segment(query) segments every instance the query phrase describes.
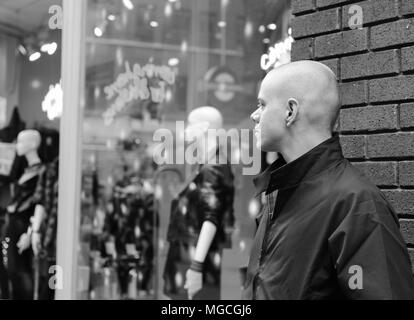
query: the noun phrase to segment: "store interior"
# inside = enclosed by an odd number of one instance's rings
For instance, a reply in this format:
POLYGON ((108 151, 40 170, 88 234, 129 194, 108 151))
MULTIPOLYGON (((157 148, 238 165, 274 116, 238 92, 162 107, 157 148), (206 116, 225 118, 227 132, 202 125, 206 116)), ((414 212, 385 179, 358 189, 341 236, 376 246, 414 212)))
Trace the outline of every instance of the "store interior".
MULTIPOLYGON (((253 129, 249 117, 256 107, 257 88, 266 71, 263 67, 263 57, 275 45, 289 39, 290 1, 224 0, 198 1, 190 0, 87 0, 86 4, 85 57, 84 105, 82 117, 81 166, 82 183, 79 208, 80 234, 73 236, 79 248, 77 275, 79 299, 167 299, 163 274, 169 246, 167 235, 172 200, 191 174, 192 167, 187 165, 158 166, 153 160, 154 132, 160 128, 170 129, 179 140, 184 134, 177 125, 177 121, 186 122, 187 116, 194 109, 203 106, 213 106, 223 114, 225 129, 253 129), (128 76, 137 68, 163 70, 156 74, 148 72, 141 77, 146 83, 138 89, 128 76), (124 95, 117 89, 126 89, 124 95)), ((58 185, 58 177, 53 175, 58 166, 59 146, 59 127, 62 120, 61 59, 60 0, 3 0, 0 4, 0 70, 5 70, 0 75, 0 147, 6 151, 1 153, 1 183, 2 231, 7 227, 7 206, 13 196, 12 188, 28 164, 13 152, 19 132, 26 129, 34 129, 41 133, 42 142, 38 149, 40 158, 54 180, 49 184, 58 185)), ((242 175, 242 164, 235 164, 232 169, 235 176, 234 227, 231 233, 232 246, 223 251, 221 266, 221 299, 240 299, 244 273, 255 228, 255 218, 261 206, 260 199, 255 198, 252 177, 242 175)), ((54 244, 45 255, 44 265, 34 258, 36 274, 32 278, 36 299, 53 298, 53 290, 47 290, 47 269, 56 262, 56 247, 65 245, 56 243, 57 213, 43 223, 42 232, 52 234, 54 244)), ((13 298, 13 290, 7 287, 7 236, 2 236, 2 299, 13 298)), ((249 142, 232 149, 233 153, 242 153, 241 148, 252 148, 249 142)), ((185 274, 176 275, 176 281, 183 282, 185 274)), ((263 167, 270 161, 271 156, 263 159, 263 167)), ((57 201, 49 209, 57 211, 57 201)))
MULTIPOLYGON (((24 183, 20 186, 19 181, 30 169, 42 166, 43 177, 50 173, 51 166, 59 162, 59 128, 62 109, 60 80, 61 58, 61 30, 50 27, 51 16, 48 9, 55 5, 61 6, 61 1, 1 1, 0 6, 0 86, 0 140, 1 156, 0 190, 2 259, 1 268, 1 287, 0 291, 2 299, 24 299, 34 297, 34 281, 28 281, 23 285, 19 278, 24 279, 26 274, 24 264, 38 264, 40 272, 37 278, 41 279, 47 270, 40 265, 44 262, 55 264, 56 257, 55 250, 45 250, 38 256, 39 261, 34 262, 33 255, 27 253, 32 249, 26 248, 22 254, 14 252, 13 234, 12 229, 17 226, 14 218, 23 212, 23 202, 29 203, 34 200, 36 192, 42 185, 35 176, 29 179, 31 185, 26 195, 22 190, 24 183), (39 142, 33 149, 22 154, 16 153, 18 135, 22 132, 31 133, 34 129, 40 136, 39 142), (17 210, 12 216, 10 208, 11 204, 16 204, 17 210), (38 155, 39 160, 32 164, 34 154, 38 155)), ((53 292, 42 285, 37 290, 37 298, 53 298, 53 292)), ((56 223, 46 219, 42 223, 48 226, 48 232, 56 234, 56 223)), ((56 239, 53 235, 49 243, 54 249, 56 239)), ((58 183, 57 174, 50 183, 58 183)), ((32 139, 27 135, 26 142, 32 139)), ((29 229, 23 233, 29 234, 29 229)))

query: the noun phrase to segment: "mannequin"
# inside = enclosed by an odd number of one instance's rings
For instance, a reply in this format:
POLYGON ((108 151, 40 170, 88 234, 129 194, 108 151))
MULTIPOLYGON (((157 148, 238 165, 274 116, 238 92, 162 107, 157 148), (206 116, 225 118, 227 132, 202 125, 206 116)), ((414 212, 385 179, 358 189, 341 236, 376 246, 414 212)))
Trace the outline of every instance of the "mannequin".
POLYGON ((33 295, 33 285, 32 262, 33 254, 30 249, 32 229, 30 226, 31 218, 35 212, 36 202, 35 190, 37 185, 38 179, 44 168, 37 151, 41 142, 41 136, 36 130, 25 130, 18 135, 16 147, 17 154, 26 158, 28 165, 21 177, 15 182, 14 195, 7 209, 9 217, 9 222, 7 234, 10 241, 7 253, 8 259, 8 268, 12 287, 13 299, 26 300, 32 299, 33 295))
MULTIPOLYGON (((188 256, 191 261, 185 272, 185 282, 184 286, 188 299, 210 299, 215 300, 220 299, 220 275, 221 253, 224 242, 224 228, 227 227, 226 223, 233 223, 234 178, 229 164, 223 156, 216 136, 207 133, 209 129, 221 129, 223 125, 223 118, 219 111, 212 107, 201 107, 192 111, 188 117, 188 125, 185 133, 186 141, 197 145, 197 159, 200 166, 198 171, 189 180, 184 189, 172 203, 172 214, 168 236, 170 244, 170 248, 167 259, 165 279, 169 281, 172 286, 171 291, 179 290, 175 285, 178 270, 176 261, 184 260, 176 255, 182 247, 188 247, 190 252, 188 256), (187 234, 184 238, 181 234, 187 234)), ((174 298, 183 299, 179 295, 174 298)))

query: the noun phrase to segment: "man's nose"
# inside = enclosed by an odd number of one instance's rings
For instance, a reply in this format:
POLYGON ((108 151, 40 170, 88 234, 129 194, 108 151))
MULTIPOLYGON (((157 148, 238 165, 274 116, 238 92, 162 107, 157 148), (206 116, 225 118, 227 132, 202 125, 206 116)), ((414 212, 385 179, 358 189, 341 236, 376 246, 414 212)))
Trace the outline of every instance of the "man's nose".
POLYGON ((260 122, 260 109, 257 109, 256 111, 252 113, 250 117, 253 122, 257 124, 260 122))

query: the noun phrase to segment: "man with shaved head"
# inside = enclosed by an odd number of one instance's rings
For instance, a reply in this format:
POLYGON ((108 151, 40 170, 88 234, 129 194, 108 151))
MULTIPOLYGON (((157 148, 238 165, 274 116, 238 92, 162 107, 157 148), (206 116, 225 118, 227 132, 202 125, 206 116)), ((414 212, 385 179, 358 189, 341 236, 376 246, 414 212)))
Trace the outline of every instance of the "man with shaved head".
POLYGON ((414 299, 414 279, 407 249, 400 232, 398 219, 393 209, 379 189, 365 178, 344 158, 338 136, 334 131, 341 105, 337 80, 333 72, 323 64, 311 61, 298 61, 274 69, 263 79, 258 98, 258 108, 251 116, 256 125, 257 147, 266 152, 278 152, 280 158, 255 179, 255 185, 266 200, 262 210, 257 218, 258 226, 253 245, 245 283, 244 298, 251 299, 414 299))

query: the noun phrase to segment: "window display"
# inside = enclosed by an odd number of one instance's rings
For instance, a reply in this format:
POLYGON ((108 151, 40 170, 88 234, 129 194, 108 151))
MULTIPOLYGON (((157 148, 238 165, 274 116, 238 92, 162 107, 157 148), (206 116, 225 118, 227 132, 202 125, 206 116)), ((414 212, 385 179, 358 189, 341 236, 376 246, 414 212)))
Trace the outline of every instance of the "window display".
POLYGON ((61 98, 48 88, 60 81, 61 31, 51 28, 49 24, 49 7, 62 5, 62 0, 40 0, 27 5, 27 1, 1 1, 0 6, 0 114, 0 238, 1 243, 0 260, 0 299, 54 299, 54 291, 49 284, 49 268, 56 264, 56 249, 57 193, 58 177, 56 169, 59 153, 59 113, 56 106, 61 106, 61 98))
MULTIPOLYGON (((182 141, 188 133, 191 120, 203 106, 213 106, 221 118, 219 127, 224 130, 251 129, 249 117, 256 100, 258 81, 265 74, 261 67, 262 58, 275 44, 288 38, 290 1, 237 1, 226 0, 128 1, 88 0, 87 5, 85 56, 85 107, 83 113, 82 156, 82 181, 78 270, 82 270, 78 275, 78 297, 89 299, 188 299, 188 291, 193 291, 194 298, 213 299, 237 299, 241 297, 241 288, 252 235, 255 229, 254 218, 260 204, 253 208, 254 192, 249 176, 242 176, 242 164, 225 163, 217 167, 192 165, 186 162, 160 163, 154 156, 157 146, 154 134, 160 129, 169 130, 174 138, 171 149, 164 152, 179 154, 186 145, 182 141), (200 274, 204 281, 200 284, 200 274)), ((239 142, 226 156, 234 158, 250 145, 247 140, 239 142)), ((210 115, 204 113, 201 117, 204 123, 210 115)), ((220 153, 228 145, 216 146, 220 153)))
MULTIPOLYGON (((224 158, 223 149, 228 146, 219 146, 214 136, 204 145, 198 146, 202 150, 198 156, 198 167, 185 184, 184 188, 172 202, 170 221, 167 234, 167 239, 169 246, 164 274, 164 293, 171 298, 183 300, 188 297, 206 300, 220 300, 222 250, 231 247, 229 241, 234 224, 233 204, 234 200, 234 178, 229 160, 224 158), (214 164, 211 158, 219 159, 218 163, 214 164)), ((223 125, 223 118, 216 108, 209 107, 202 107, 194 110, 189 114, 186 135, 205 142, 208 138, 207 131, 213 129, 221 129, 223 125)))
MULTIPOLYGON (((256 155, 249 141, 238 138, 236 145, 222 140, 205 154, 217 155, 226 160, 217 167, 198 161, 186 161, 185 156, 190 144, 186 137, 199 118, 202 130, 206 123, 223 130, 251 130, 249 116, 256 101, 258 82, 264 74, 261 63, 269 67, 286 58, 274 53, 277 42, 289 43, 290 1, 222 0, 134 0, 128 1, 86 0, 76 5, 84 36, 81 45, 84 55, 71 58, 71 67, 76 59, 84 70, 79 74, 82 98, 73 104, 80 127, 71 141, 80 147, 72 155, 74 165, 68 170, 67 156, 59 157, 59 134, 61 118, 71 112, 63 110, 64 92, 63 69, 67 70, 69 60, 61 56, 63 17, 73 6, 64 11, 61 0, 40 0, 27 5, 23 0, 0 3, 0 68, 4 71, 0 77, 0 237, 1 241, 0 298, 53 299, 56 293, 81 299, 185 299, 191 291, 192 298, 219 299, 239 299, 252 236, 255 229, 254 217, 259 208, 249 176, 243 176, 242 152, 256 155), (160 155, 174 160, 168 163, 158 162, 156 134, 157 130, 168 130, 174 138, 170 149, 160 155), (68 270, 64 276, 72 284, 59 289, 59 281, 51 284, 50 273, 59 268, 59 262, 68 270), (76 184, 76 196, 65 194, 66 184, 76 184), (79 185, 64 175, 77 169, 79 185), (58 228, 59 215, 67 224, 72 213, 74 224, 58 228), (25 145, 18 136, 31 146, 20 153, 15 151, 25 145), (56 261, 63 258, 67 247, 71 261, 56 261), (184 154, 182 162, 170 155, 184 154)), ((247 139, 254 139, 250 131, 247 139)))

